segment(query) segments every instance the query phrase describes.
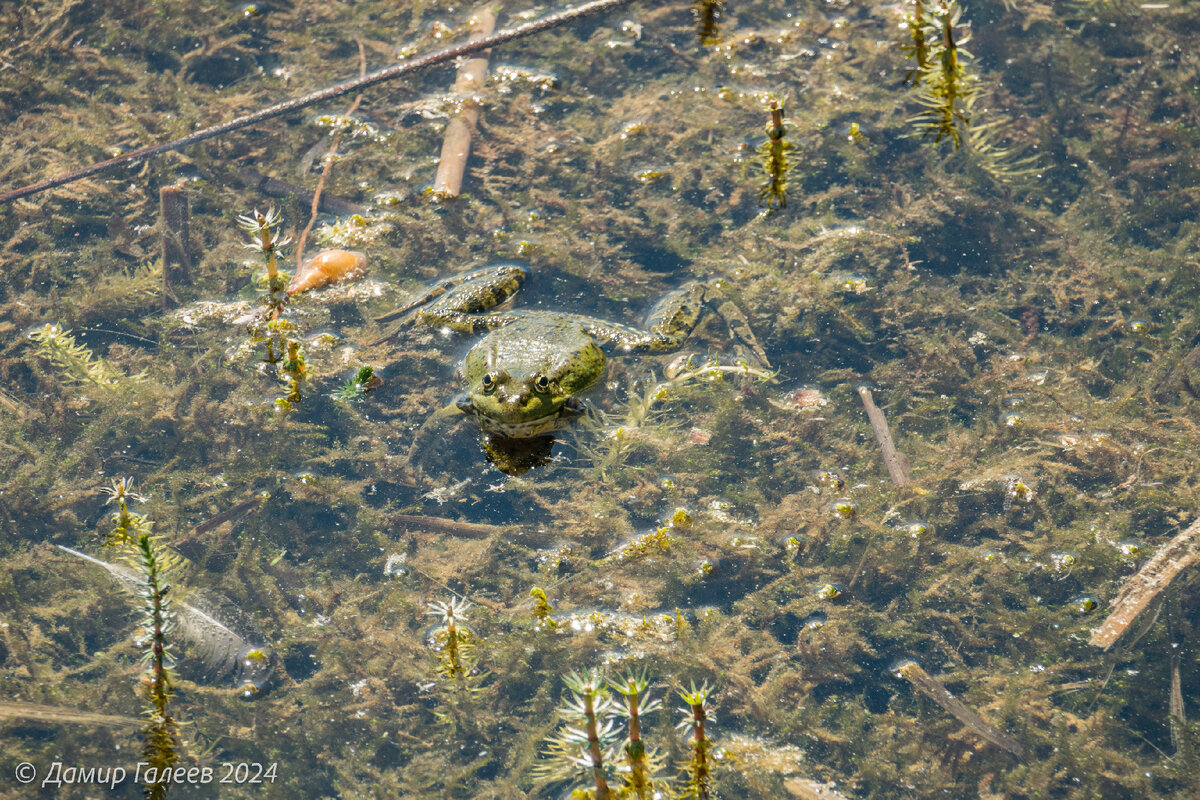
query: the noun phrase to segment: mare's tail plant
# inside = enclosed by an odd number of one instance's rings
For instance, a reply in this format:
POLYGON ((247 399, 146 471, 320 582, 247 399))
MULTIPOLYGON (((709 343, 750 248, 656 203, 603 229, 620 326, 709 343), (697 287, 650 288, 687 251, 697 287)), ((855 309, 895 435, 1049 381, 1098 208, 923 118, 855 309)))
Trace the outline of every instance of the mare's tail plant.
POLYGON ((453 598, 448 602, 434 601, 426 615, 440 617, 441 624, 434 628, 430 635, 430 644, 437 654, 438 661, 435 671, 448 689, 447 711, 437 713, 439 719, 450 724, 462 735, 471 736, 479 734, 472 698, 479 689, 481 677, 473 665, 472 652, 475 644, 473 631, 467 626, 467 613, 472 605, 470 601, 453 598))
POLYGON ((629 671, 620 680, 610 682, 610 687, 622 696, 624 701, 615 704, 615 712, 627 720, 627 736, 624 744, 620 769, 624 784, 620 790, 621 796, 638 800, 647 800, 669 796, 665 782, 654 778, 661 761, 654 750, 646 748, 641 735, 641 716, 661 708, 661 700, 648 698, 649 683, 644 669, 640 672, 629 671))
POLYGON ((277 268, 278 251, 291 242, 291 237, 283 235, 279 230, 281 215, 277 209, 271 207, 266 214, 256 211, 238 217, 239 224, 249 234, 250 240, 245 246, 260 253, 266 266, 266 292, 260 299, 265 312, 249 324, 248 332, 253 343, 267 345, 263 361, 277 369, 285 386, 285 394, 274 402, 279 411, 290 411, 302 400, 301 389, 309 375, 300 340, 293 335, 297 332, 296 324, 278 318, 288 300, 287 288, 290 276, 277 268))
POLYGON ((692 0, 692 13, 696 23, 697 36, 702 44, 707 45, 717 44, 719 42, 718 29, 720 19, 725 10, 725 0, 692 0))
POLYGON ((711 690, 706 682, 698 689, 693 683, 688 691, 680 691, 679 696, 688 707, 685 711, 687 715, 678 727, 685 730, 690 729, 692 734, 692 750, 690 758, 682 764, 684 786, 682 797, 692 800, 708 800, 712 797, 711 788, 711 757, 712 743, 706 732, 706 723, 713 719, 708 701, 711 690))
POLYGON ((969 33, 960 33, 962 7, 957 0, 916 0, 913 9, 906 17, 906 28, 909 38, 901 47, 917 62, 904 79, 918 89, 918 101, 925 108, 911 119, 923 138, 933 137, 935 144, 948 138, 956 151, 963 145, 965 131, 970 128, 969 101, 975 93, 977 78, 967 67, 972 55, 961 46, 969 40, 969 33))
POLYGON ((168 783, 163 780, 163 773, 178 763, 180 742, 178 726, 167 705, 174 693, 173 659, 168 638, 174 627, 174 616, 171 608, 169 575, 175 559, 155 545, 155 538, 143 531, 138 535, 135 554, 131 559, 145 578, 143 632, 146 649, 143 659, 147 666, 142 688, 147 705, 145 713, 149 720, 143 731, 142 759, 155 771, 146 775, 155 779, 145 787, 145 796, 154 800, 165 796, 168 783))
POLYGON ((783 119, 784 101, 772 96, 767 103, 771 118, 766 127, 767 140, 760 146, 759 159, 766 181, 759 191, 759 205, 770 210, 783 209, 786 205, 787 174, 791 166, 788 153, 792 146, 785 136, 787 131, 783 119))
POLYGON ((541 777, 553 780, 576 780, 587 775, 593 787, 574 789, 570 800, 609 800, 617 795, 609 787, 608 780, 614 767, 614 747, 617 737, 615 723, 611 717, 614 707, 603 670, 589 669, 582 673, 573 672, 562 678, 572 696, 559 708, 559 713, 568 721, 557 734, 550 738, 546 752, 549 759, 539 766, 537 772, 541 777))
POLYGON ((129 501, 145 499, 135 493, 133 478, 120 478, 102 490, 110 496, 106 503, 116 503, 118 509, 111 517, 113 525, 103 538, 106 546, 119 548, 141 578, 140 597, 143 603, 140 641, 145 647, 143 659, 146 669, 142 679, 141 693, 145 703, 144 713, 148 721, 142 732, 142 758, 150 768, 146 773, 145 797, 155 799, 165 797, 168 783, 162 774, 179 762, 181 742, 177 723, 169 709, 175 683, 170 637, 175 625, 170 594, 170 574, 177 566, 178 560, 162 547, 151 531, 152 523, 145 516, 129 510, 129 501))

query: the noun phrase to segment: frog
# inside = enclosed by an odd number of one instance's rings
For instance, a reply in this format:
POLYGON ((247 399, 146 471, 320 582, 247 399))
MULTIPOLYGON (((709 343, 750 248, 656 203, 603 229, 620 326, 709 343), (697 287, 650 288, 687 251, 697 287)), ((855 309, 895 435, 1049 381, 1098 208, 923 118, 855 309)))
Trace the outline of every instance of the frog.
POLYGON ((641 328, 569 312, 519 309, 495 310, 516 294, 529 272, 518 264, 499 264, 460 274, 431 284, 409 304, 375 319, 382 324, 397 322, 376 343, 388 340, 407 324, 424 325, 447 332, 485 335, 466 353, 459 370, 465 392, 441 413, 474 416, 484 434, 516 440, 549 435, 586 410, 581 397, 605 372, 608 354, 666 353, 680 349, 700 319, 705 305, 713 305, 763 366, 770 365, 741 312, 725 297, 719 282, 692 280, 663 296, 649 311, 641 328))

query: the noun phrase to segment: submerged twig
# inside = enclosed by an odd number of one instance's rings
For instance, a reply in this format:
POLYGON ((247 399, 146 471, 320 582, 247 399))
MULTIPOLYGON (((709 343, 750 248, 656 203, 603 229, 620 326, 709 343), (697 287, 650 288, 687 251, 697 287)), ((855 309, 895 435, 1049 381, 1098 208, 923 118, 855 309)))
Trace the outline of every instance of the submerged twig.
POLYGON ((1093 629, 1089 640, 1090 644, 1107 649, 1121 637, 1133 621, 1185 570, 1200 560, 1200 518, 1158 550, 1155 554, 1137 573, 1126 580, 1113 604, 1113 610, 1098 628, 1093 629))
POLYGON ((511 527, 474 523, 462 522, 445 518, 421 515, 395 514, 388 518, 393 522, 409 528, 413 528, 450 534, 467 538, 487 538, 494 535, 511 532, 511 527))
POLYGON ((864 405, 870 424, 881 449, 884 461, 893 482, 896 486, 903 487, 910 485, 911 481, 908 473, 909 467, 906 458, 896 450, 885 418, 881 410, 875 405, 869 387, 859 387, 858 391, 864 405))
MULTIPOLYGON (((476 128, 481 112, 480 105, 472 95, 482 87, 487 75, 489 51, 484 51, 480 56, 462 62, 459 67, 453 91, 461 100, 460 112, 450 119, 446 127, 439 163, 432 192, 435 199, 443 200, 459 196, 461 190, 473 133, 476 128)), ((475 14, 472 20, 471 32, 472 38, 485 37, 493 32, 496 21, 496 13, 491 7, 485 7, 475 14)))
POLYGON ((17 719, 55 723, 74 723, 116 727, 142 727, 146 722, 139 718, 95 713, 39 704, 18 702, 0 702, 0 721, 8 719, 17 719))
POLYGON ((967 706, 951 694, 942 684, 932 677, 915 661, 909 661, 898 668, 897 673, 907 680, 919 691, 924 694, 966 726, 987 740, 1008 752, 1019 760, 1024 760, 1024 749, 1022 745, 987 722, 975 711, 967 706))
POLYGON ((189 250, 189 206, 185 183, 181 182, 160 188, 160 230, 162 270, 163 304, 168 307, 178 302, 172 287, 180 283, 188 283, 191 279, 192 260, 189 250))
MULTIPOLYGON (((296 252, 297 276, 303 268, 303 252, 309 234, 319 214, 322 194, 336 156, 341 136, 340 131, 335 131, 331 137, 329 148, 324 159, 324 165, 312 198, 310 219, 298 238, 296 252)), ((357 43, 359 54, 359 73, 361 78, 366 75, 366 65, 365 50, 362 41, 358 39, 357 43)), ((357 110, 362 100, 362 94, 358 93, 346 112, 345 117, 352 117, 357 110)))
POLYGON ((593 0, 522 25, 400 64, 394 65, 355 79, 298 98, 280 103, 166 143, 139 148, 117 157, 0 194, 0 203, 5 203, 88 177, 112 168, 163 153, 175 150, 358 91, 414 72, 557 27, 593 14, 615 9, 628 4, 633 0, 593 0))

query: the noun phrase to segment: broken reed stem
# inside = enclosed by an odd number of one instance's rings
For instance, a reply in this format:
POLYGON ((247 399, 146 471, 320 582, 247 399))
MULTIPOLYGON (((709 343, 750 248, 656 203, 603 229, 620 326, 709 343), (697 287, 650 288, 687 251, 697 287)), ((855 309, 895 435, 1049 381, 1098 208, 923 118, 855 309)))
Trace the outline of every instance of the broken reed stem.
POLYGON ((1139 615, 1170 585, 1179 574, 1200 560, 1200 518, 1158 550, 1155 554, 1137 573, 1126 580, 1113 604, 1113 609, 1099 627, 1092 630, 1090 644, 1107 649, 1117 641, 1139 615))
POLYGON ((898 668, 898 674, 910 682, 915 688, 980 736, 1011 754, 1019 760, 1024 760, 1024 749, 1022 745, 987 722, 976 712, 968 707, 954 696, 939 682, 932 677, 918 664, 910 661, 898 668))
POLYGON ((189 204, 184 181, 160 188, 160 231, 163 301, 164 307, 174 306, 179 301, 171 286, 190 282, 191 260, 188 250, 189 234, 189 204))
MULTIPOLYGON (((460 110, 447 124, 437 172, 432 191, 434 198, 439 201, 457 197, 461 192, 472 137, 482 111, 474 94, 481 90, 486 79, 490 53, 487 49, 477 57, 464 61, 459 67, 453 91, 460 99, 460 110)), ((471 39, 489 36, 493 32, 496 22, 496 12, 490 7, 483 7, 472 17, 471 39)))
POLYGON ((591 0, 574 7, 486 37, 379 70, 362 77, 297 98, 277 104, 172 141, 137 149, 118 157, 110 159, 45 180, 0 194, 0 204, 5 203, 78 180, 121 165, 184 147, 324 102, 436 65, 567 24, 590 15, 608 11, 630 4, 634 0, 591 0))
POLYGON ((908 472, 909 467, 906 458, 901 454, 897 452, 885 418, 881 410, 875 405, 870 391, 866 386, 859 387, 858 391, 864 405, 870 424, 881 449, 884 461, 890 476, 894 484, 899 487, 909 486, 911 482, 908 472))
MULTIPOLYGON (((297 277, 303 265, 303 253, 307 238, 317 218, 320 207, 321 196, 339 146, 341 135, 340 130, 333 133, 328 150, 324 159, 324 165, 312 198, 310 219, 298 238, 296 253, 297 277)), ((359 70, 360 78, 366 75, 366 67, 365 50, 361 39, 356 39, 359 53, 359 70)), ((344 116, 351 117, 355 113, 361 102, 363 96, 360 92, 354 99, 344 116)))

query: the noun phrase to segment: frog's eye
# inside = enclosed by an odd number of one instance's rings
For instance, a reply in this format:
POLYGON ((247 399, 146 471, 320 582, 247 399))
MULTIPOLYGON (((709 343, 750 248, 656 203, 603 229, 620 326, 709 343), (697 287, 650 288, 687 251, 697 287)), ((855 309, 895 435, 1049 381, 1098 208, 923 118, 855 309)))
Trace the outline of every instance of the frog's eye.
POLYGON ((534 390, 540 393, 545 393, 549 391, 550 387, 550 383, 547 377, 543 375, 537 375, 533 381, 534 390))
POLYGON ((482 388, 485 393, 491 393, 496 388, 497 382, 496 374, 491 373, 485 373, 482 379, 482 388))

